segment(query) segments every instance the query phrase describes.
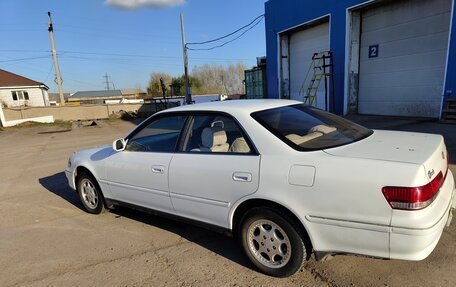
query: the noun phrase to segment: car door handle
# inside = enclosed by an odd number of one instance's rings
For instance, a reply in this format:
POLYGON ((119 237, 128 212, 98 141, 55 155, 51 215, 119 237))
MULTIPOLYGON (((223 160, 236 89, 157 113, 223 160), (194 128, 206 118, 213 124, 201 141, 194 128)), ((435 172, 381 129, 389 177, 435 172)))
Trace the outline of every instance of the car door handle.
POLYGON ((157 166, 152 166, 152 172, 155 173, 163 174, 165 170, 165 167, 163 166, 155 165, 157 166))
POLYGON ((251 173, 241 172, 234 172, 232 178, 235 181, 246 182, 250 182, 252 181, 252 177, 251 173))

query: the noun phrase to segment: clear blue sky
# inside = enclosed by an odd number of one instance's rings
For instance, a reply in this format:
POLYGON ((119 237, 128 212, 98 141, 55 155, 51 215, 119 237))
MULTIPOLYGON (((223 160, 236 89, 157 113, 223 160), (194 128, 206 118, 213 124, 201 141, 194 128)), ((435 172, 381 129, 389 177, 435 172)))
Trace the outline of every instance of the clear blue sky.
MULTIPOLYGON (((57 91, 54 75, 47 24, 48 20, 47 11, 53 12, 54 33, 65 92, 75 92, 79 90, 91 90, 104 89, 103 76, 107 72, 117 89, 140 88, 145 89, 150 73, 162 71, 175 76, 183 73, 179 12, 184 12, 187 42, 199 42, 222 36, 248 23, 257 16, 264 13, 264 0, 116 0, 107 1, 129 3, 145 1, 158 2, 186 2, 174 6, 157 8, 153 6, 147 6, 136 9, 129 9, 107 4, 105 0, 1 0, 0 7, 2 14, 0 18, 0 68, 43 82, 49 86, 51 91, 57 91)), ((242 62, 249 67, 255 65, 257 56, 265 55, 264 19, 262 22, 239 39, 221 48, 210 51, 189 51, 189 68, 209 63, 224 64, 242 62)))

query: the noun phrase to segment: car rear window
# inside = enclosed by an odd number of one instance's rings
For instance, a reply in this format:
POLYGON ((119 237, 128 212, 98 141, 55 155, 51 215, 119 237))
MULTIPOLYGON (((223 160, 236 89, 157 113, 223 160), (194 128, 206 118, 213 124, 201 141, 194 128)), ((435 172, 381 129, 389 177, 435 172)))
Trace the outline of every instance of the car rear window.
POLYGON ((325 149, 345 145, 365 138, 372 134, 372 130, 366 128, 336 115, 308 106, 301 104, 296 104, 252 113, 251 116, 272 133, 293 148, 300 151, 308 151, 325 149))

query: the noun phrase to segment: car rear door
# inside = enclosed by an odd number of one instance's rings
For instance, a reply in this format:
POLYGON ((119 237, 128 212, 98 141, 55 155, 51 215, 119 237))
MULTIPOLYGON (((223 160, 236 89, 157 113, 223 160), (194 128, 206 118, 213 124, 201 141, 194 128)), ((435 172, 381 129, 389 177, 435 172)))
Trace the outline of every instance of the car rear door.
POLYGON ((253 193, 257 190, 259 182, 259 172, 260 156, 238 123, 231 116, 213 113, 199 113, 190 118, 186 135, 182 137, 180 149, 173 157, 170 164, 169 175, 170 192, 171 200, 177 215, 223 227, 229 228, 229 211, 232 204, 241 198, 253 193))

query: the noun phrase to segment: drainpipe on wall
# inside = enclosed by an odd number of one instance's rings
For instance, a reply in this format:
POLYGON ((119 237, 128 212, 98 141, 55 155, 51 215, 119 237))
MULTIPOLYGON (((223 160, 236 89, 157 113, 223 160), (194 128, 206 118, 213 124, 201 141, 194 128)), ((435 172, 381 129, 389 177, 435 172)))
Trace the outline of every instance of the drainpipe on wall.
POLYGON ((40 89, 42 93, 43 100, 44 106, 48 106, 50 105, 46 100, 45 93, 44 95, 44 90, 41 86, 40 89))
POLYGON ((3 111, 1 104, 0 105, 0 122, 1 126, 3 126, 4 127, 6 122, 3 111))

